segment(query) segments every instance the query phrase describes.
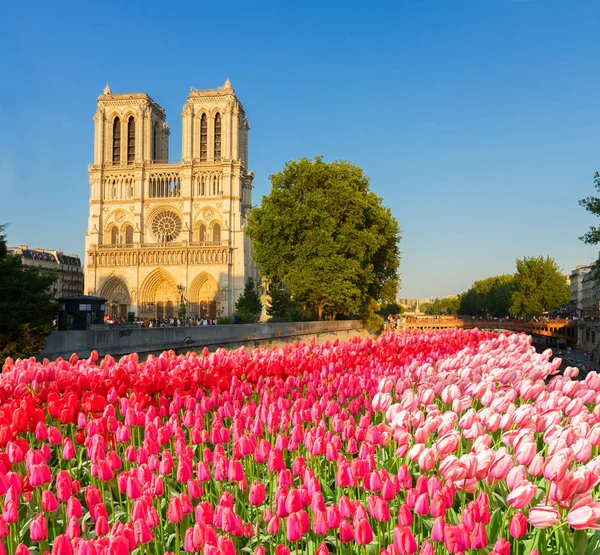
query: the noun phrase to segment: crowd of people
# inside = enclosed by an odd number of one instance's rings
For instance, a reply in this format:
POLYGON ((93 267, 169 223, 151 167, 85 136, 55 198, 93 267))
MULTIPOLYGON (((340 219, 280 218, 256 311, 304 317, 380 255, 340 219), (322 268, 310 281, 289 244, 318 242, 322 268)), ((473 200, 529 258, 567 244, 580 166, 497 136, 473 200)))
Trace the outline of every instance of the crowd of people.
POLYGON ((138 325, 143 328, 172 327, 185 326, 217 325, 217 318, 212 318, 207 315, 204 317, 188 317, 182 321, 176 316, 168 318, 144 318, 136 317, 133 322, 131 322, 125 318, 108 315, 106 315, 104 319, 104 323, 109 324, 125 324, 132 323, 138 325))
MULTIPOLYGON (((172 327, 187 327, 211 325, 217 325, 219 318, 214 318, 207 315, 203 316, 197 316, 192 317, 188 317, 181 321, 177 316, 166 318, 144 318, 136 317, 133 322, 143 328, 172 327)), ((107 314, 104 318, 104 324, 123 324, 132 323, 128 319, 107 314)), ((236 315, 233 319, 233 323, 237 324, 241 323, 240 318, 236 315)))

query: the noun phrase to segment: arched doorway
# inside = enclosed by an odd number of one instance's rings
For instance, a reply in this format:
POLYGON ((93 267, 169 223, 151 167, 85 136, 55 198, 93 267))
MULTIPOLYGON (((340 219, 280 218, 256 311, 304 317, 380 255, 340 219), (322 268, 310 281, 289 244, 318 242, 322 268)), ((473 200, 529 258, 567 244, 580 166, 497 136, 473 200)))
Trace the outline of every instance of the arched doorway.
POLYGON ((118 318, 127 319, 129 308, 131 304, 131 298, 127 287, 124 280, 114 276, 109 278, 101 284, 98 295, 108 300, 105 304, 106 312, 114 318, 118 318))
POLYGON ((189 289, 188 302, 188 312, 191 316, 216 318, 219 307, 220 295, 219 287, 216 280, 205 272, 201 272, 193 281, 189 289))
POLYGON ((176 316, 179 303, 179 295, 176 283, 173 277, 163 269, 159 268, 150 273, 143 282, 140 291, 140 296, 141 314, 145 317, 156 318, 160 320, 172 318, 176 316))

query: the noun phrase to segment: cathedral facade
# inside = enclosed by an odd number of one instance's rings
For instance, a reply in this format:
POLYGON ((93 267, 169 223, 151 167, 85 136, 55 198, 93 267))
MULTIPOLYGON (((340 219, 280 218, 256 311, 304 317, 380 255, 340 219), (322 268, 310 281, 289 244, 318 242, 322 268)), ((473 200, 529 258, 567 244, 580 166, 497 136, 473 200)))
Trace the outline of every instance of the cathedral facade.
POLYGON ((244 232, 247 213, 252 203, 252 173, 248 168, 248 120, 228 78, 224 86, 213 90, 191 90, 182 113, 182 157, 180 163, 168 163, 169 131, 164 110, 146 93, 113 94, 108 85, 98 98, 95 118, 94 161, 89 167, 90 189, 90 212, 86 236, 85 293, 107 298, 106 308, 115 316, 124 317, 131 313, 143 318, 168 318, 177 316, 180 305, 184 302, 189 316, 233 315, 236 300, 242 292, 246 278, 259 278, 252 256, 252 246, 244 232))

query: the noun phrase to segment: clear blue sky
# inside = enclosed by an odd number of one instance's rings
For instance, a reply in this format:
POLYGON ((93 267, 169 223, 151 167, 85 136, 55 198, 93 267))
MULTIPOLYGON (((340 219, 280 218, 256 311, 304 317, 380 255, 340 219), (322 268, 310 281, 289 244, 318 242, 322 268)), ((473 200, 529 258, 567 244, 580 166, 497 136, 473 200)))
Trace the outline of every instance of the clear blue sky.
POLYGON ((564 271, 597 258, 598 247, 583 245, 577 238, 597 221, 578 206, 577 199, 594 193, 592 174, 600 168, 600 42, 598 32, 599 0, 402 0, 391 2, 209 2, 146 2, 13 2, 3 6, 4 25, 0 41, 0 222, 9 222, 9 243, 83 253, 89 194, 87 166, 92 160, 94 103, 108 81, 114 93, 145 91, 165 108, 172 131, 170 161, 178 161, 181 147, 181 110, 190 88, 215 88, 229 77, 251 120, 250 165, 255 174, 254 202, 270 191, 268 175, 281 169, 287 160, 323 154, 327 160, 346 159, 362 167, 403 228, 400 296, 441 296, 466 290, 474 280, 501 273, 513 273, 516 259, 528 255, 552 255, 564 271))

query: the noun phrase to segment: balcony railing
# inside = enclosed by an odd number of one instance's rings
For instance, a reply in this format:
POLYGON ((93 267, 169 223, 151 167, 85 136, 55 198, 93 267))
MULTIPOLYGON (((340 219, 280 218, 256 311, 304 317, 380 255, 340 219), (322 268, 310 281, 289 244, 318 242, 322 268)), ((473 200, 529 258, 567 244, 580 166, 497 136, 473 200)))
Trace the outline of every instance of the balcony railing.
POLYGON ((120 250, 143 249, 163 249, 167 248, 171 249, 192 247, 195 248, 201 247, 210 248, 228 246, 228 241, 222 240, 224 241, 206 241, 202 242, 194 241, 190 242, 186 241, 162 243, 141 243, 119 244, 104 244, 96 246, 92 245, 92 248, 96 247, 99 250, 120 250))

